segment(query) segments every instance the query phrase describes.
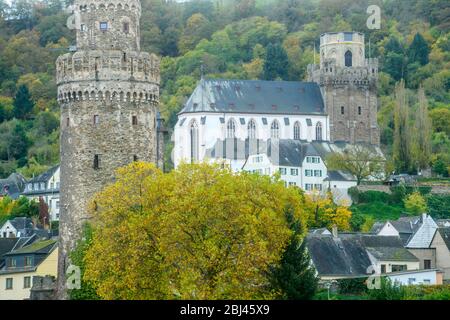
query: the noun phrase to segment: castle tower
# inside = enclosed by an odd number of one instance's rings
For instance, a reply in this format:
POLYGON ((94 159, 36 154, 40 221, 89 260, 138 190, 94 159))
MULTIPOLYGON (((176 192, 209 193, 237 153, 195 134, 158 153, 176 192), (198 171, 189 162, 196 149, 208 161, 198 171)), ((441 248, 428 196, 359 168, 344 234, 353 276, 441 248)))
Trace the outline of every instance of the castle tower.
POLYGON ((377 97, 378 59, 365 59, 365 45, 364 34, 357 32, 341 32, 337 33, 326 33, 321 36, 320 43, 320 65, 308 65, 308 79, 319 84, 323 95, 327 112, 330 118, 330 134, 332 142, 344 141, 350 143, 363 142, 379 146, 380 142, 380 134, 377 122, 377 116, 378 102, 377 97))
POLYGON ((64 273, 69 265, 68 255, 74 248, 81 233, 83 224, 90 218, 87 207, 89 199, 106 185, 113 181, 115 169, 137 160, 157 163, 162 152, 157 150, 161 143, 157 141, 158 137, 157 111, 159 102, 160 62, 156 55, 140 52, 140 26, 141 6, 139 0, 118 1, 114 0, 75 0, 73 16, 76 28, 77 47, 76 51, 60 56, 57 61, 58 100, 61 107, 61 194, 60 238, 58 288, 60 298, 64 298, 64 273))

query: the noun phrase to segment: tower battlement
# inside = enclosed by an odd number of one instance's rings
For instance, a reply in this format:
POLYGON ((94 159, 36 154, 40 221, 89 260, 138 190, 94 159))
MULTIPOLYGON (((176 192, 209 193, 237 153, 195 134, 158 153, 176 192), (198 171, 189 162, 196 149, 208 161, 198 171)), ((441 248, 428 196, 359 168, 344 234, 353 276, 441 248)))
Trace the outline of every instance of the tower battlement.
POLYGON ((141 8, 140 1, 136 0, 117 1, 115 0, 80 0, 75 2, 74 7, 74 14, 76 17, 76 31, 77 45, 79 49, 105 49, 109 50, 113 49, 129 51, 140 51, 140 26, 141 8))
POLYGON ((160 84, 160 75, 159 71, 160 65, 160 60, 156 55, 143 52, 126 52, 115 50, 104 51, 96 50, 88 50, 86 51, 79 51, 75 53, 69 53, 59 57, 57 60, 57 73, 56 80, 58 85, 69 83, 76 81, 98 81, 107 80, 145 82, 150 82, 156 84, 160 84))

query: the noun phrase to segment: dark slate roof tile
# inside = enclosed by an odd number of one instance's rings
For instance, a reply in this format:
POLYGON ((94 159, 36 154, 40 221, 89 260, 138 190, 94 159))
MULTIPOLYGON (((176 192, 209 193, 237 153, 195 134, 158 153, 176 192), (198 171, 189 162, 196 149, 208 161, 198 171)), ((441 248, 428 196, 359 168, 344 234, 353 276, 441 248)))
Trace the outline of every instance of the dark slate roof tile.
POLYGON ((199 112, 242 113, 281 114, 324 114, 324 104, 321 92, 319 87, 316 83, 308 82, 271 81, 249 80, 227 80, 219 79, 215 80, 203 79, 196 88, 183 109, 180 113, 199 112))

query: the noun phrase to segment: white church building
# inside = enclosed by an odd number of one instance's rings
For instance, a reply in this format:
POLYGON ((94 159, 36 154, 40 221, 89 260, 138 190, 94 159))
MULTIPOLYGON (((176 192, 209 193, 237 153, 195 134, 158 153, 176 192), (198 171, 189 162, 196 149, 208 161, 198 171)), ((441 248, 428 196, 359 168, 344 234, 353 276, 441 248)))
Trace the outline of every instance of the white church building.
POLYGON ((364 143, 372 148, 376 152, 382 154, 377 144, 376 103, 370 98, 373 90, 371 86, 376 79, 376 71, 372 62, 364 61, 364 36, 359 33, 332 33, 321 36, 321 53, 330 52, 331 56, 321 55, 321 60, 328 63, 310 67, 310 82, 210 79, 202 79, 178 115, 173 136, 174 147, 172 157, 175 167, 184 162, 219 162, 228 164, 234 172, 244 170, 269 175, 279 172, 286 185, 296 185, 309 192, 315 191, 324 192, 329 189, 347 199, 347 188, 356 185, 356 179, 348 174, 341 172, 329 172, 325 165, 325 159, 329 153, 341 151, 354 143, 364 143), (333 123, 332 119, 345 127, 343 132, 333 123), (354 77, 366 77, 371 81, 355 80, 354 77), (335 67, 330 69, 328 62, 335 67), (369 129, 361 131, 365 127, 369 129))

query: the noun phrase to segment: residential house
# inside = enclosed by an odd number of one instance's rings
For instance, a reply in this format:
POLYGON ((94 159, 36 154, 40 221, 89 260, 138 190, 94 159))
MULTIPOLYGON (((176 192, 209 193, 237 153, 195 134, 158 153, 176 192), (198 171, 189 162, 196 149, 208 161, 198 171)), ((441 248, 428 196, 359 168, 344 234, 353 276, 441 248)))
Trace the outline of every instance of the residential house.
POLYGON ((357 233, 338 233, 336 228, 331 234, 320 232, 321 233, 310 232, 306 238, 307 243, 307 247, 313 263, 321 280, 329 280, 360 277, 367 277, 372 274, 388 274, 397 272, 412 271, 420 271, 420 266, 419 259, 409 252, 403 245, 401 239, 397 236, 380 236, 371 234, 357 233))
POLYGON ((18 300, 29 299, 31 286, 34 276, 44 276, 48 275, 57 277, 57 265, 58 249, 56 240, 38 241, 8 253, 4 255, 5 264, 0 271, 0 300, 18 300))
POLYGON ((41 198, 48 205, 49 209, 49 216, 52 221, 59 221, 60 201, 60 197, 59 193, 60 187, 60 167, 59 165, 50 169, 46 172, 28 181, 25 189, 22 195, 25 196, 31 200, 39 201, 41 198))
POLYGON ((35 228, 33 222, 31 218, 21 217, 17 217, 13 219, 6 221, 0 229, 0 238, 18 238, 31 236, 35 228))
POLYGON ((308 193, 312 192, 325 193, 330 189, 338 202, 345 200, 347 204, 351 204, 351 200, 347 192, 348 188, 356 186, 356 179, 350 175, 339 171, 328 171, 325 162, 326 157, 330 153, 339 151, 334 145, 332 146, 328 143, 309 143, 304 141, 288 139, 284 140, 269 140, 265 151, 260 150, 259 153, 248 155, 247 159, 243 165, 242 170, 262 174, 266 174, 270 175, 279 172, 282 180, 285 181, 286 186, 298 186, 308 193))
POLYGON ((444 272, 444 281, 450 283, 450 227, 446 227, 442 228, 438 228, 435 233, 430 245, 430 248, 435 251, 435 255, 436 259, 435 263, 436 267, 444 272))
POLYGON ((26 179, 21 175, 17 173, 12 173, 8 178, 4 179, 0 179, 0 199, 3 197, 7 196, 15 200, 18 198, 25 188, 26 183, 26 179))

